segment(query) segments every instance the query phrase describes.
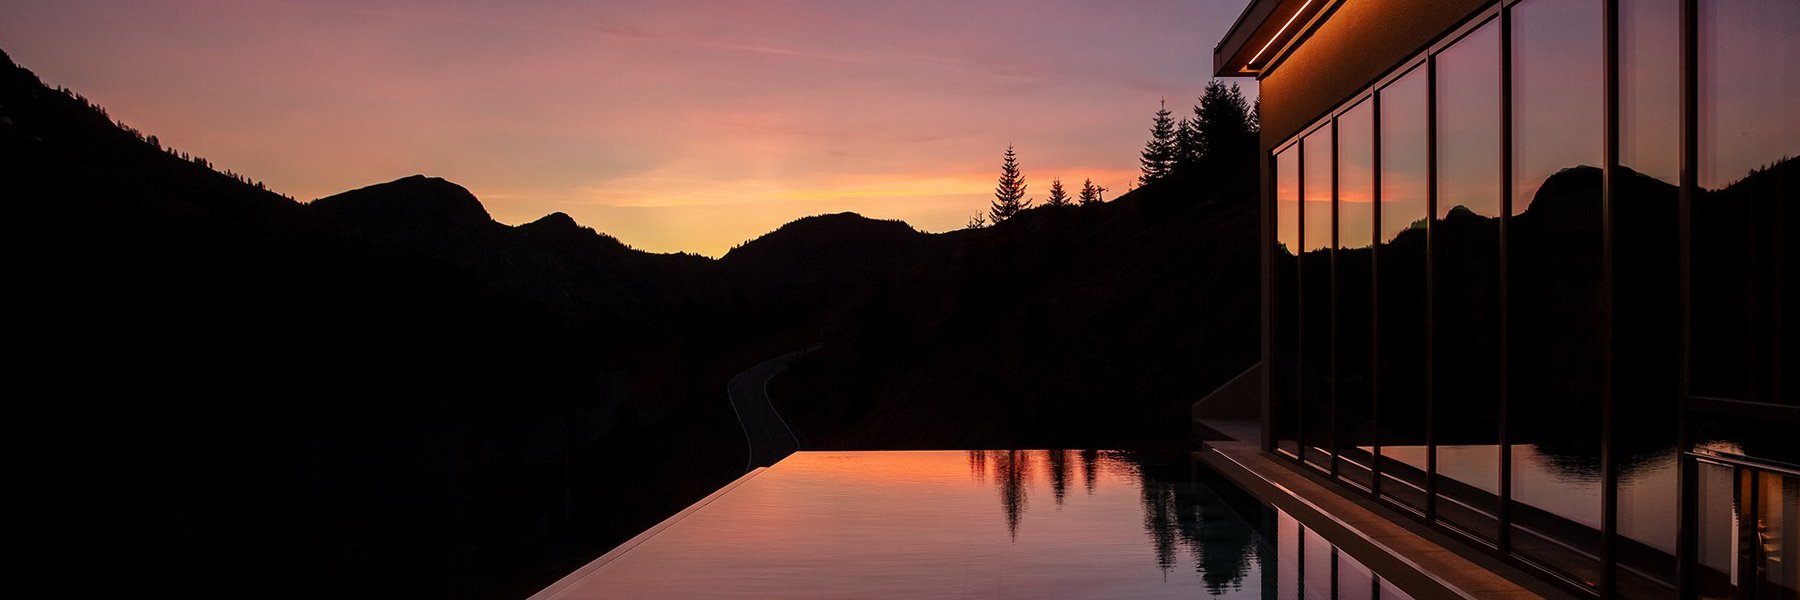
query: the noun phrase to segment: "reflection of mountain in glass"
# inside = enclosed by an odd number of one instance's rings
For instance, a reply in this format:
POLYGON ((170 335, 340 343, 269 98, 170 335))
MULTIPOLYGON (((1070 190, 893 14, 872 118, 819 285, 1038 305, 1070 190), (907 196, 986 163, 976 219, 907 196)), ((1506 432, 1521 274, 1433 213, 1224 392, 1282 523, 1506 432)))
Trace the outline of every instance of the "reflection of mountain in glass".
MULTIPOLYGON (((1600 413, 1607 311, 1602 264, 1602 170, 1588 166, 1565 168, 1547 179, 1509 225, 1508 348, 1510 436, 1514 443, 1535 445, 1553 469, 1575 478, 1598 476, 1600 413)), ((1623 474, 1666 453, 1674 426, 1679 348, 1679 234, 1677 186, 1621 167, 1613 206, 1614 280, 1612 294, 1615 430, 1623 474)), ((1773 242, 1781 239, 1787 183, 1800 164, 1789 158, 1754 172, 1724 188, 1700 191, 1693 203, 1694 368, 1697 393, 1710 384, 1720 397, 1755 397, 1749 385, 1784 367, 1777 333, 1757 331, 1746 315, 1773 314, 1779 299, 1765 282, 1779 280, 1777 257, 1792 251, 1773 242)), ((1499 265, 1499 219, 1453 206, 1436 225, 1439 315, 1499 296, 1494 274, 1465 265, 1499 265)), ((1424 296, 1424 269, 1426 230, 1413 226, 1381 247, 1382 299, 1424 296)), ((1494 421, 1463 412, 1453 403, 1439 407, 1437 429, 1442 445, 1492 443, 1494 421)), ((1346 266, 1366 265, 1368 249, 1345 249, 1336 255, 1335 298, 1367 297, 1371 278, 1368 272, 1345 272, 1346 266)), ((1278 255, 1278 274, 1330 272, 1332 261, 1324 250, 1298 256, 1278 255)), ((1424 415, 1424 395, 1381 397, 1383 415, 1424 415)), ((1310 299, 1302 325, 1326 322, 1329 304, 1308 288, 1284 284, 1285 294, 1300 293, 1310 299)), ((1391 320, 1381 323, 1384 338, 1424 339, 1426 323, 1391 320)), ((1327 389, 1329 370, 1308 368, 1302 375, 1302 389, 1327 389)), ((1308 336, 1310 361, 1327 361, 1328 338, 1308 336)), ((1455 321, 1439 321, 1439 338, 1462 336, 1455 321)), ((1370 429, 1339 422, 1339 435, 1356 434, 1370 429)), ((1396 356, 1384 348, 1384 360, 1419 361, 1424 356, 1396 356)), ((1305 424, 1312 428, 1330 427, 1323 414, 1305 424)), ((1370 445, 1374 440, 1342 440, 1344 446, 1370 445)), ((1384 444, 1423 443, 1389 437, 1384 444)))

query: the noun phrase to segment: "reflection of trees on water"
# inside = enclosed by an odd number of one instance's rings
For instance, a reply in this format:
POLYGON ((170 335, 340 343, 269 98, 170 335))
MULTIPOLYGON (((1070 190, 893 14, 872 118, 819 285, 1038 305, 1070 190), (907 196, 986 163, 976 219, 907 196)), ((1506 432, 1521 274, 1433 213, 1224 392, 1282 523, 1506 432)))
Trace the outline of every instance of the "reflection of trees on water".
POLYGON ((1028 503, 1028 487, 1031 477, 1032 452, 1008 450, 1004 451, 968 451, 968 461, 972 475, 978 478, 992 477, 992 481, 998 490, 1010 537, 1016 541, 1018 526, 1028 503))
POLYGON ((1139 478, 1146 531, 1156 552, 1158 565, 1166 572, 1176 564, 1176 553, 1184 548, 1194 561, 1195 569, 1209 593, 1216 594, 1242 589, 1252 563, 1262 564, 1262 558, 1271 554, 1262 537, 1250 520, 1209 486, 1182 478, 1173 478, 1157 472, 1170 468, 1165 465, 1152 465, 1131 456, 1126 456, 1139 478))
POLYGON ((1096 477, 1096 465, 1098 457, 1098 451, 1089 449, 1091 450, 1081 450, 1080 455, 1083 467, 1084 486, 1087 493, 1091 495, 1095 491, 1096 477))
MULTIPOLYGON (((1160 464, 1132 454, 1084 450, 1078 453, 1084 482, 1090 493, 1096 488, 1098 472, 1104 468, 1132 477, 1139 488, 1144 528, 1159 568, 1166 573, 1174 569, 1184 551, 1191 557, 1206 589, 1213 594, 1241 590, 1253 564, 1262 564, 1272 550, 1251 520, 1210 486, 1190 481, 1186 473, 1171 473, 1187 466, 1160 464)), ((1032 481, 1033 463, 1041 463, 1047 468, 1050 486, 1060 505, 1075 465, 1069 450, 1040 451, 969 451, 967 460, 973 477, 993 483, 997 489, 1010 535, 1016 540, 1021 519, 1028 506, 1028 487, 1032 481)))
POLYGON ((1067 450, 1048 450, 1048 459, 1052 489, 1055 505, 1062 506, 1066 492, 1069 467, 1067 450))
POLYGON ((1140 499, 1143 506, 1143 518, 1144 526, 1153 546, 1159 568, 1166 573, 1176 565, 1177 535, 1181 530, 1179 508, 1176 501, 1174 486, 1145 477, 1140 479, 1140 499))
POLYGON ((968 461, 971 477, 978 480, 985 478, 988 472, 986 460, 986 452, 982 451, 968 451, 968 461))

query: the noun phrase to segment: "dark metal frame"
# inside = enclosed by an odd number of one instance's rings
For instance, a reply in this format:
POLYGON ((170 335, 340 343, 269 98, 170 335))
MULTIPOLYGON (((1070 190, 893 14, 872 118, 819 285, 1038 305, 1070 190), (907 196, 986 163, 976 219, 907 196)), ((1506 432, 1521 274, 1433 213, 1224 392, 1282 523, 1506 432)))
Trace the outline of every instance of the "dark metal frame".
POLYGON ((1601 292, 1605 315, 1600 325, 1602 329, 1601 370, 1601 499, 1600 596, 1607 598, 1617 597, 1617 534, 1618 471, 1614 449, 1614 371, 1613 356, 1615 321, 1614 255, 1615 245, 1614 214, 1619 156, 1618 0, 1604 0, 1602 13, 1604 33, 1603 52, 1603 149, 1601 202, 1602 252, 1602 273, 1601 292))

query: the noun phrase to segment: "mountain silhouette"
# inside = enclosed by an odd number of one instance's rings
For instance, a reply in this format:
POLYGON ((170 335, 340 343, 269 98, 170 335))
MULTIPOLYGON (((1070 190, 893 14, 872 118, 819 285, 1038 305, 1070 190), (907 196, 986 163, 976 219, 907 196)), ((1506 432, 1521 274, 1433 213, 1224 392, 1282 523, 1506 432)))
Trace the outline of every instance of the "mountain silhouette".
POLYGON ((1209 180, 1172 180, 1142 187, 1104 205, 1031 208, 992 227, 946 235, 953 244, 943 257, 920 263, 833 314, 821 334, 822 347, 772 382, 770 395, 811 448, 947 448, 1179 446, 1187 441, 1189 407, 1202 396, 1256 361, 1256 186, 1254 173, 1240 172, 1209 180))
POLYGON ((45 391, 41 400, 19 403, 16 418, 34 425, 16 441, 37 456, 26 476, 40 492, 27 500, 63 527, 40 544, 91 591, 135 595, 223 596, 282 580, 267 596, 361 596, 522 597, 729 481, 742 467, 742 442, 728 406, 715 398, 729 374, 767 356, 741 338, 793 325, 751 320, 755 327, 723 328, 705 303, 633 299, 605 286, 645 285, 609 262, 712 262, 696 257, 647 257, 557 218, 517 229, 495 223, 465 189, 440 180, 409 178, 312 205, 293 201, 128 130, 90 101, 42 82, 9 60, 0 70, 0 182, 33 256, 19 272, 17 301, 28 321, 15 332, 28 387, 45 391))
POLYGON ((423 237, 428 236, 456 237, 470 235, 496 224, 476 197, 465 188, 440 178, 414 175, 387 183, 373 185, 316 200, 309 206, 351 227, 383 236, 423 237))
POLYGON ((861 299, 874 286, 917 265, 941 261, 953 245, 949 235, 921 233, 903 222, 870 219, 851 212, 802 218, 730 250, 719 262, 734 285, 739 301, 811 311, 861 299))

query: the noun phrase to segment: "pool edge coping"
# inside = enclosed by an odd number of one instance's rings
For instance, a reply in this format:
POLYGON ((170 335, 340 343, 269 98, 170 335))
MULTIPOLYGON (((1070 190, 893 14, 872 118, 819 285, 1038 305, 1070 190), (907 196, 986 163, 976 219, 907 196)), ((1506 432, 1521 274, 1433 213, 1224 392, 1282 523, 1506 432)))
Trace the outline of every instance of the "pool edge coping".
POLYGON ((526 600, 553 600, 566 591, 579 586, 582 582, 615 560, 621 557, 749 480, 767 470, 770 467, 757 467, 648 529, 620 544, 606 553, 564 576, 530 597, 526 600))

